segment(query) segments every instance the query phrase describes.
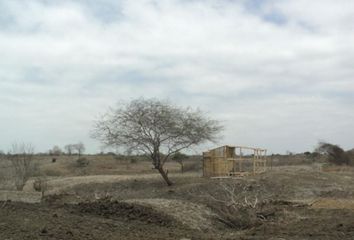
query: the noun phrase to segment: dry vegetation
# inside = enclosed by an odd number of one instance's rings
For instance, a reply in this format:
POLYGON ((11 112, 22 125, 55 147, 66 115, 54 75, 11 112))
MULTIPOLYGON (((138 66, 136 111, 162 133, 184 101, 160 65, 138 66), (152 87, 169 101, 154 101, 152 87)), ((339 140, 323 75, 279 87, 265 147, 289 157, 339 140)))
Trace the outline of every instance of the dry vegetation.
POLYGON ((85 164, 77 162, 78 156, 60 155, 53 163, 53 156, 35 156, 33 163, 38 170, 25 185, 20 197, 8 194, 17 188, 11 178, 11 163, 2 159, 0 186, 2 196, 7 189, 7 199, 26 201, 26 195, 29 202, 42 201, 35 204, 12 201, 0 201, 0 239, 351 239, 354 234, 354 170, 349 166, 328 165, 327 155, 305 153, 294 155, 273 155, 267 173, 235 179, 209 179, 201 177, 201 157, 195 156, 183 160, 184 172, 182 174, 180 161, 171 161, 166 164, 171 178, 176 183, 168 188, 158 173, 151 167, 151 163, 142 156, 84 155, 85 164), (44 196, 34 195, 40 188, 37 184, 44 184, 39 179, 45 182, 44 196))

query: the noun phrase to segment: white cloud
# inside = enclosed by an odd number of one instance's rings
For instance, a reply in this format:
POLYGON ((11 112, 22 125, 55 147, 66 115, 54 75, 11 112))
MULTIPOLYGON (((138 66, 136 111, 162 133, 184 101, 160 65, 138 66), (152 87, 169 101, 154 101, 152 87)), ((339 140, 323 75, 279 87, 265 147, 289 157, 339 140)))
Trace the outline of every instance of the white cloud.
POLYGON ((350 110, 354 100, 350 93, 354 91, 354 61, 353 2, 348 0, 332 1, 267 0, 257 9, 244 8, 245 1, 146 1, 104 1, 110 10, 99 7, 92 1, 55 1, 32 0, 25 3, 21 1, 8 1, 0 4, 1 10, 6 12, 0 20, 0 47, 1 111, 5 115, 0 121, 6 130, 0 139, 0 148, 6 148, 13 140, 34 141, 38 149, 43 151, 53 145, 82 140, 88 143, 90 151, 96 151, 99 144, 89 139, 88 135, 94 116, 121 99, 129 99, 140 96, 169 98, 179 104, 200 107, 224 122, 227 128, 224 141, 231 144, 247 144, 268 147, 272 152, 289 150, 302 151, 311 149, 318 139, 327 139, 348 148, 353 147, 349 137, 353 135, 353 115, 350 110), (283 23, 263 17, 278 13, 286 19, 283 23))

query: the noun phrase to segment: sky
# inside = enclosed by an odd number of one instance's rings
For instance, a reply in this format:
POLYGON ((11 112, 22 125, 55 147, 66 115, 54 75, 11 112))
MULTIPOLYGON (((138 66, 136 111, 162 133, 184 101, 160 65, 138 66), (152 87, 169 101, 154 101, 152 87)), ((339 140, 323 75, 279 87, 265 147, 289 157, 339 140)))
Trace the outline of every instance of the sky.
POLYGON ((276 153, 313 151, 319 140, 338 144, 347 150, 354 147, 354 0, 133 0, 60 0, 0 0, 0 149, 7 151, 14 142, 31 142, 37 151, 46 152, 55 145, 61 146, 82 141, 89 153, 101 152, 101 144, 90 137, 93 121, 118 101, 129 101, 138 97, 167 99, 179 106, 202 109, 209 116, 220 121, 225 127, 222 140, 215 144, 207 144, 195 149, 195 153, 219 145, 243 145, 267 148, 270 153, 276 153))

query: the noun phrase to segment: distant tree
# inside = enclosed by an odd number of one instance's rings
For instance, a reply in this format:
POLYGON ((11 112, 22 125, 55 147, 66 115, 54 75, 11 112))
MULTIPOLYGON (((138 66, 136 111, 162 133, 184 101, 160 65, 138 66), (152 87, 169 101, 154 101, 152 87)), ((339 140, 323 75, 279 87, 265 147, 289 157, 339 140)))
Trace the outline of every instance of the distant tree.
POLYGON ((72 145, 74 150, 77 151, 77 152, 79 156, 79 160, 81 156, 84 152, 85 150, 85 147, 83 143, 82 142, 78 142, 80 143, 74 144, 72 145))
POLYGON ((318 145, 318 147, 316 149, 317 152, 322 154, 326 154, 328 157, 329 162, 330 162, 337 165, 349 165, 351 160, 350 157, 350 151, 346 152, 340 147, 337 145, 332 144, 324 142, 320 142, 318 145))
POLYGON ((349 164, 353 166, 354 164, 354 149, 352 149, 346 152, 347 154, 350 159, 350 160, 349 164))
POLYGON ((309 156, 311 155, 311 152, 307 151, 303 153, 305 154, 304 155, 308 157, 309 156))
POLYGON ((107 146, 122 146, 128 149, 147 154, 150 158, 155 169, 157 169, 168 185, 173 185, 168 176, 168 172, 163 167, 170 156, 184 149, 204 143, 208 141, 214 141, 222 129, 219 123, 204 116, 201 111, 188 108, 183 108, 175 106, 168 102, 162 101, 155 99, 145 99, 141 98, 121 105, 114 109, 111 109, 96 122, 92 134, 93 137, 99 140, 107 146))
POLYGON ((51 155, 58 156, 62 154, 62 150, 59 148, 61 147, 55 146, 50 150, 49 151, 50 156, 51 155))
POLYGON ((288 150, 286 151, 286 155, 292 156, 293 154, 294 153, 288 150))
MULTIPOLYGON (((5 151, 4 153, 1 149, 0 151, 0 160, 4 160, 6 157, 5 151)), ((0 178, 1 180, 1 175, 0 178)))
POLYGON ((73 144, 68 144, 64 146, 64 148, 67 154, 70 155, 73 153, 74 149, 73 144))
POLYGON ((34 147, 30 144, 26 144, 22 143, 24 144, 14 144, 13 143, 12 148, 7 156, 10 161, 13 168, 15 180, 15 185, 17 189, 18 190, 22 191, 28 179, 33 175, 34 171, 33 163, 34 147))
POLYGON ((184 170, 184 160, 188 159, 188 155, 184 154, 180 152, 175 153, 172 157, 172 160, 180 164, 181 168, 181 171, 183 174, 184 170))

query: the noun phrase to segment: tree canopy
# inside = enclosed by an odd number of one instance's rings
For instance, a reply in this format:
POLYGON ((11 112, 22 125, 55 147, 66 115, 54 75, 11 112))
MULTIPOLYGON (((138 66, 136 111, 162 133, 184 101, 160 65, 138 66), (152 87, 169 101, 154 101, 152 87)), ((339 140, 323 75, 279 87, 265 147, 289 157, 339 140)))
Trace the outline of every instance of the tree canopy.
POLYGON ((154 168, 158 170, 166 181, 168 185, 172 184, 163 168, 163 166, 170 156, 184 149, 204 143, 208 141, 215 141, 222 128, 218 121, 210 119, 201 111, 188 108, 177 107, 169 102, 156 99, 148 99, 140 98, 130 102, 118 105, 116 108, 112 108, 98 120, 95 123, 92 136, 99 140, 107 146, 120 146, 135 151, 142 152, 151 157, 154 168))

